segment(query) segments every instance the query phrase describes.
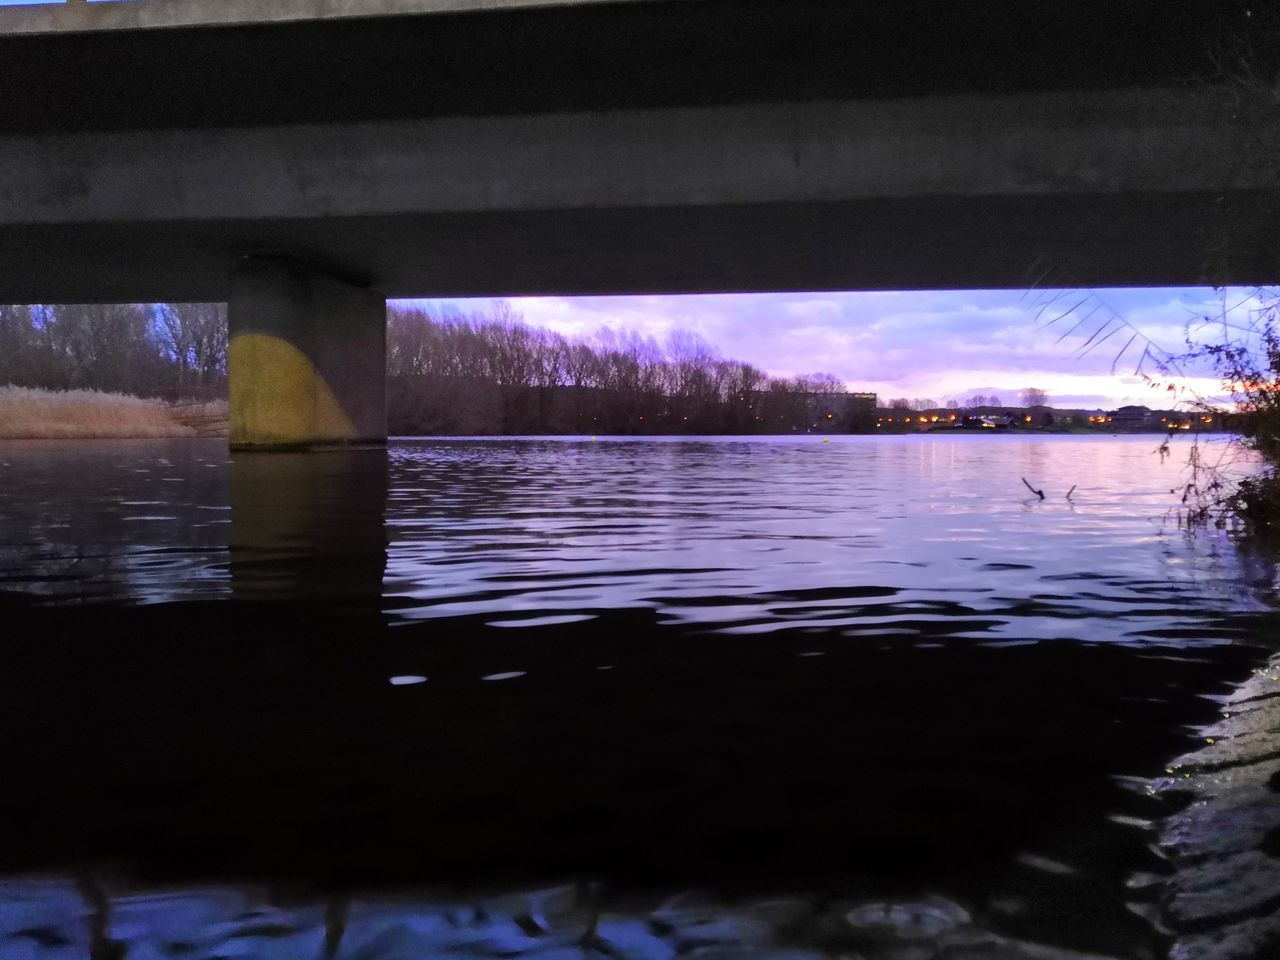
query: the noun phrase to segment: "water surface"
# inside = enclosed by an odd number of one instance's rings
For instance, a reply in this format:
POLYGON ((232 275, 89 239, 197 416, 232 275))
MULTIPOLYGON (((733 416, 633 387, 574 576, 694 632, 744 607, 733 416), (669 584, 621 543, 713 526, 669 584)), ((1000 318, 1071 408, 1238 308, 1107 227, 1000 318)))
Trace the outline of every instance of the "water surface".
POLYGON ((0 798, 5 871, 46 874, 109 868, 149 882, 266 878, 322 889, 490 886, 592 877, 616 892, 706 886, 723 891, 843 896, 936 892, 961 900, 999 928, 1077 947, 1137 953, 1154 934, 1129 907, 1125 878, 1151 864, 1143 822, 1159 813, 1139 784, 1190 743, 1227 682, 1239 678, 1273 640, 1270 568, 1250 565, 1218 532, 1187 539, 1173 519, 1185 458, 1157 456, 1158 437, 967 436, 642 439, 404 440, 383 451, 229 456, 217 441, 0 444, 0 613, 9 625, 0 648, 0 762, 12 786, 0 798))

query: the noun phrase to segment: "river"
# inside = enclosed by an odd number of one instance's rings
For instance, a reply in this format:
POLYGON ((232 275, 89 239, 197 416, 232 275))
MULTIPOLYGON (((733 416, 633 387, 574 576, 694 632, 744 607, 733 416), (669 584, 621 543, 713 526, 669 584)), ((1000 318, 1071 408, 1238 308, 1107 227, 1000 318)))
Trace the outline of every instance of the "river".
POLYGON ((1159 941, 1128 878, 1160 867, 1148 849, 1156 803, 1136 787, 1193 744, 1219 696, 1275 648, 1273 568, 1238 551, 1219 530, 1188 537, 1175 521, 1189 440, 1161 459, 1157 436, 925 436, 872 437, 404 439, 378 451, 229 455, 221 441, 0 442, 0 770, 0 871, 16 879, 110 875, 138 885, 265 882, 320 896, 336 890, 492 890, 591 880, 620 901, 699 887, 724 898, 946 896, 1007 935, 1121 956, 1145 956, 1159 941))

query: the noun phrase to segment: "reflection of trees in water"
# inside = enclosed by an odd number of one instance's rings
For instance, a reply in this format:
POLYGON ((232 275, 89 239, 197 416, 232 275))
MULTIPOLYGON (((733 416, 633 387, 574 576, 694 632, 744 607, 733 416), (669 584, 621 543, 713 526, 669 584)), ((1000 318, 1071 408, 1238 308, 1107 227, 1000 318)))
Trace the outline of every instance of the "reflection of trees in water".
POLYGON ((230 465, 222 440, 166 442, 77 442, 9 446, 3 453, 9 494, 0 497, 0 587, 45 596, 150 602, 226 595, 232 578, 238 595, 258 595, 263 589, 281 598, 357 596, 379 598, 385 558, 386 453, 384 449, 296 454, 238 454, 230 465))
POLYGON ((339 449, 296 453, 278 452, 241 452, 234 455, 230 468, 231 494, 230 563, 235 596, 238 600, 351 601, 368 604, 378 611, 386 562, 387 452, 381 447, 369 449, 339 449))
POLYGON ((31 534, 41 542, 19 546, 0 546, 0 570, 6 587, 42 596, 91 597, 106 599, 127 599, 137 591, 128 576, 128 567, 123 557, 106 544, 62 543, 50 537, 52 532, 33 525, 31 534))
POLYGON ((0 573, 7 588, 54 597, 93 597, 150 601, 216 594, 225 589, 227 490, 223 450, 221 442, 76 441, 64 443, 14 444, 3 451, 10 493, 0 499, 0 573))

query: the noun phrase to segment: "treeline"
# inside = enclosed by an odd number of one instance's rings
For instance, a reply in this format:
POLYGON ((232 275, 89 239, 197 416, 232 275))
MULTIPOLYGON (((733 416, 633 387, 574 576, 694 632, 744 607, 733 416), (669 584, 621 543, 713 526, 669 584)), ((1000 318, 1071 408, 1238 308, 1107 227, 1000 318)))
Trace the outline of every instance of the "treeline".
POLYGON ((783 433, 812 430, 831 432, 871 431, 874 427, 873 403, 854 401, 837 377, 823 373, 789 378, 772 377, 752 364, 721 357, 715 348, 697 334, 677 329, 663 344, 650 337, 604 329, 591 338, 573 338, 525 324, 507 302, 496 301, 489 311, 469 314, 432 312, 422 309, 391 309, 388 318, 388 374, 389 428, 393 434, 492 435, 502 434, 783 433))
POLYGON ((47 305, 0 305, 0 384, 58 390, 85 388, 149 397, 210 399, 225 396, 227 327, 225 305, 204 303, 165 304, 47 305))
MULTIPOLYGON (((874 429, 874 404, 851 396, 837 377, 824 373, 786 378, 774 377, 754 365, 724 357, 698 334, 677 329, 661 344, 655 338, 603 329, 590 338, 573 338, 527 325, 507 301, 496 301, 486 310, 468 314, 392 307, 388 313, 388 420, 391 433, 450 435, 565 434, 868 432, 874 429)), ((0 384, 58 390, 87 388, 147 397, 212 399, 226 396, 227 317, 223 304, 0 305, 0 384)))

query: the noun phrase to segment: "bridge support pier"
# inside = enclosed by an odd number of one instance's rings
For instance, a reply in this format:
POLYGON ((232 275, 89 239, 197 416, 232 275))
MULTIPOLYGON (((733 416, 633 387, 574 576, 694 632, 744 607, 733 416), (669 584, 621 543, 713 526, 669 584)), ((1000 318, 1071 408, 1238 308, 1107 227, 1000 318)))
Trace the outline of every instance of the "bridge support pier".
POLYGON ((246 258, 233 273, 228 308, 229 343, 228 358, 230 441, 232 449, 304 449, 317 446, 386 443, 385 374, 385 299, 381 294, 323 274, 303 264, 279 258, 246 258))

